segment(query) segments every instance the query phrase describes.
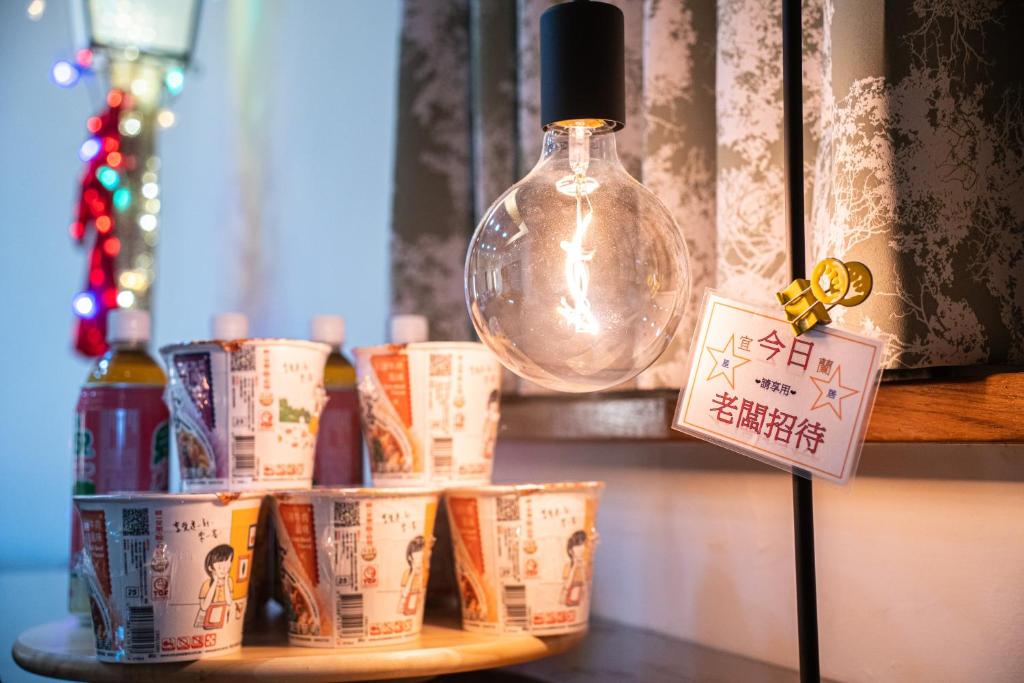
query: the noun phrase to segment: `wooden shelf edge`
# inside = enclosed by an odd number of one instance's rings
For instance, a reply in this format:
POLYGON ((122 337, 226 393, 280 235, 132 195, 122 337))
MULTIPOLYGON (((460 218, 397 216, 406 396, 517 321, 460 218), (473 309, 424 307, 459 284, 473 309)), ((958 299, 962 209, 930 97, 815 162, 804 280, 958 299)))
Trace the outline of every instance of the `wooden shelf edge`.
MULTIPOLYGON (((883 383, 878 392, 867 434, 868 442, 965 443, 1024 443, 1024 372, 996 372, 983 377, 956 379, 906 381, 883 383)), ((547 441, 693 441, 691 437, 671 429, 678 391, 656 390, 590 395, 556 395, 510 396, 503 399, 501 434, 502 440, 547 441)))
MULTIPOLYGON (((586 681, 590 683, 617 683, 626 680, 648 683, 675 683, 679 681, 757 681, 761 683, 793 683, 800 678, 797 671, 660 633, 593 616, 589 635, 583 643, 566 654, 515 667, 510 670, 540 681, 558 682, 571 681, 586 681)), ((487 681, 491 678, 482 676, 477 680, 487 681)))

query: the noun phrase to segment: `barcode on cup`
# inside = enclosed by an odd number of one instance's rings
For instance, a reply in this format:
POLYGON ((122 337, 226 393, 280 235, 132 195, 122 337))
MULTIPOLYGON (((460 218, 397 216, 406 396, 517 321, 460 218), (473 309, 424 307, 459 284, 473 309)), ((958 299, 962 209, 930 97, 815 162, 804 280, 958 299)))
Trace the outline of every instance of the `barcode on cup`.
POLYGON ((340 632, 342 637, 351 638, 362 637, 364 633, 364 616, 363 595, 360 593, 338 594, 337 613, 338 621, 340 625, 340 632))
POLYGON ((255 458, 255 437, 251 435, 236 435, 232 437, 233 475, 250 476, 255 474, 256 465, 255 458))
POLYGON ((156 650, 156 637, 154 615, 154 609, 152 605, 128 607, 127 650, 132 654, 154 654, 156 650))
POLYGON ((449 437, 445 438, 433 438, 431 446, 431 454, 433 458, 433 471, 435 475, 450 477, 452 472, 453 439, 449 437))
POLYGON ((507 626, 519 627, 524 629, 528 627, 526 596, 526 590, 524 585, 503 585, 503 602, 505 610, 505 620, 507 626))

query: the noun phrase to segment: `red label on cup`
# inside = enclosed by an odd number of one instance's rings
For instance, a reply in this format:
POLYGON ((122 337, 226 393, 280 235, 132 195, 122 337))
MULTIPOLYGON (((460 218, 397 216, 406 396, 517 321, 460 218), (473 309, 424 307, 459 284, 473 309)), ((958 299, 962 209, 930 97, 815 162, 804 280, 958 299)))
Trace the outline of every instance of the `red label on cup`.
POLYGON ((319 584, 319 571, 316 554, 316 539, 312 504, 301 504, 279 503, 278 508, 281 522, 287 531, 298 560, 307 574, 313 582, 319 584))
POLYGON ((112 590, 111 586, 105 517, 104 512, 100 510, 87 511, 82 514, 82 525, 85 530, 85 541, 88 546, 88 554, 94 570, 99 586, 106 596, 110 596, 112 590))
POLYGON ((389 354, 387 355, 375 355, 370 360, 382 387, 390 402, 407 427, 412 425, 412 413, 410 392, 408 358, 405 354, 389 354))

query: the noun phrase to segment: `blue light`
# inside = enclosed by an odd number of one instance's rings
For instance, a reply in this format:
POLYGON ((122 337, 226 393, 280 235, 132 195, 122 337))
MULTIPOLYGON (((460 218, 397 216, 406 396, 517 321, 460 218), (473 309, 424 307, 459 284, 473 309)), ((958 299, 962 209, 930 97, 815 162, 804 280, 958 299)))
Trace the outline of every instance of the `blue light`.
POLYGON ((85 291, 77 294, 74 298, 72 304, 75 314, 79 317, 85 319, 92 319, 97 313, 96 301, 94 296, 91 292, 85 291))
POLYGON ((170 95, 175 96, 179 94, 183 89, 185 77, 184 72, 180 69, 176 68, 168 71, 165 77, 165 85, 170 95))
POLYGON ((131 204, 131 192, 125 187, 119 187, 113 194, 112 199, 115 209, 122 212, 128 209, 131 204))
POLYGON ((95 175, 102 185, 108 190, 113 190, 118 186, 120 179, 118 172, 108 166, 105 165, 98 168, 95 175))
POLYGON ((79 79, 80 73, 77 67, 66 60, 59 60, 51 67, 51 78, 58 86, 66 88, 74 86, 79 79))
POLYGON ((80 159, 84 162, 90 161, 92 159, 99 153, 101 146, 99 139, 95 137, 92 137, 85 140, 80 147, 79 154, 80 159))

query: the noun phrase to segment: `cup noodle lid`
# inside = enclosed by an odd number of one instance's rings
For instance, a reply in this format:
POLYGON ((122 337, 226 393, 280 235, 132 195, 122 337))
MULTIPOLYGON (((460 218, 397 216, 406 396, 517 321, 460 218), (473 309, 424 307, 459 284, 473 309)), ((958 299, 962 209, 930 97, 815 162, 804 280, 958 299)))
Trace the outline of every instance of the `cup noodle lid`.
POLYGON ((472 495, 485 496, 524 495, 538 493, 571 492, 583 492, 598 495, 605 489, 605 483, 601 481, 576 481, 574 482, 559 482, 512 484, 495 484, 472 486, 460 486, 450 487, 445 490, 446 495, 472 495))
POLYGON ((446 490, 446 506, 450 522, 464 630, 497 634, 530 633, 536 635, 558 635, 584 631, 588 627, 594 551, 597 543, 596 518, 599 495, 604 486, 602 482, 566 482, 562 483, 460 487, 446 490))
POLYGON ((144 663, 193 660, 236 652, 240 647, 250 578, 255 560, 256 532, 262 496, 257 493, 183 494, 152 493, 121 493, 73 497, 80 514, 85 546, 79 560, 79 570, 88 584, 97 655, 101 662, 144 663))
POLYGON ((280 553, 280 578, 287 602, 289 641, 294 645, 325 648, 393 644, 415 639, 422 627, 423 611, 440 489, 421 488, 318 488, 274 493, 276 523, 280 553))
POLYGON ((227 352, 237 351, 244 346, 257 345, 269 345, 313 349, 329 354, 332 348, 326 344, 308 340, 285 338, 245 338, 241 339, 223 340, 215 339, 173 343, 162 346, 159 350, 160 354, 165 357, 175 353, 201 348, 218 348, 227 352))

